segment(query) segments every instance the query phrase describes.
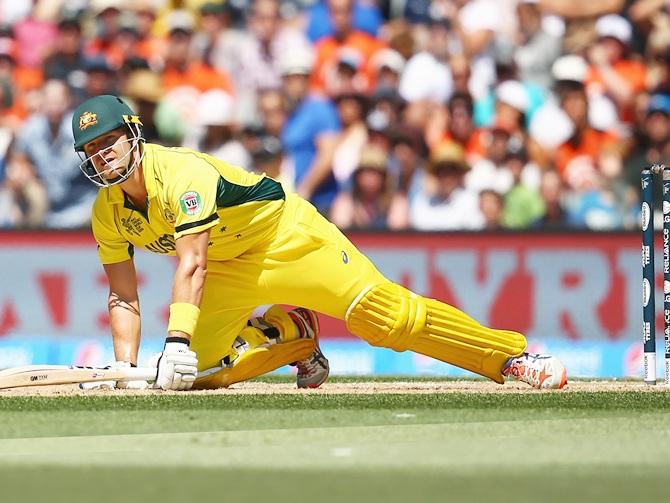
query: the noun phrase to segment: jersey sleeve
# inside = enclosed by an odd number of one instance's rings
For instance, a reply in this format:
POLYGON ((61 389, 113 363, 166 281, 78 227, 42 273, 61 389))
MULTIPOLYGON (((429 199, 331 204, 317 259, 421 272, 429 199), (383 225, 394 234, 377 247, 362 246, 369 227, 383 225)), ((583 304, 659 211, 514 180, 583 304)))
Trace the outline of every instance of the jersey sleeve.
POLYGON ((172 171, 167 186, 166 200, 171 207, 175 216, 175 240, 185 235, 199 233, 218 224, 219 220, 217 212, 217 192, 220 175, 218 171, 204 160, 198 158, 198 161, 182 166, 172 171))
POLYGON ((133 246, 125 239, 121 236, 113 219, 113 215, 111 210, 99 196, 93 207, 92 222, 92 231, 97 244, 97 250, 101 264, 111 264, 123 262, 132 258, 134 250, 133 246))

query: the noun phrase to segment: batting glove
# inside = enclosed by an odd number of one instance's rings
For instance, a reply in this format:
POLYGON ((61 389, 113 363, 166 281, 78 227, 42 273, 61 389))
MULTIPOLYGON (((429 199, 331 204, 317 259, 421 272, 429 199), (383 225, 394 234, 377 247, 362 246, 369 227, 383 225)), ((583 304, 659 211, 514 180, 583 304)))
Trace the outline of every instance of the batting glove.
POLYGON ((164 390, 187 390, 191 388, 197 376, 197 358, 195 353, 189 349, 188 340, 176 337, 167 337, 165 346, 157 365, 158 369, 156 382, 156 386, 164 390))

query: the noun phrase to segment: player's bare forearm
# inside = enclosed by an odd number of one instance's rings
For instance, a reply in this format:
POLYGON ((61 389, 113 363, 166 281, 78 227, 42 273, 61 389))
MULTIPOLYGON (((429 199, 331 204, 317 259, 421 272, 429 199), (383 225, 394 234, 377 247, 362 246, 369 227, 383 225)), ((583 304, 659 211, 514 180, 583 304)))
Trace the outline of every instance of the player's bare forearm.
POLYGON ((110 291, 108 299, 108 307, 110 319, 110 324, 116 361, 127 361, 137 365, 137 357, 140 343, 141 331, 139 301, 135 268, 132 261, 128 260, 117 264, 109 264, 104 266, 110 285, 110 291))
POLYGON ((137 298, 130 301, 125 300, 121 298, 113 292, 110 294, 108 303, 110 318, 110 323, 113 340, 115 357, 116 361, 126 361, 136 365, 141 337, 140 322, 139 302, 137 298))
MULTIPOLYGON (((203 232, 180 237, 176 242, 176 250, 179 262, 174 276, 172 298, 172 303, 186 303, 199 306, 201 302, 207 270, 207 252, 209 240, 209 230, 203 232)), ((176 332, 169 335, 190 338, 191 334, 176 332)))

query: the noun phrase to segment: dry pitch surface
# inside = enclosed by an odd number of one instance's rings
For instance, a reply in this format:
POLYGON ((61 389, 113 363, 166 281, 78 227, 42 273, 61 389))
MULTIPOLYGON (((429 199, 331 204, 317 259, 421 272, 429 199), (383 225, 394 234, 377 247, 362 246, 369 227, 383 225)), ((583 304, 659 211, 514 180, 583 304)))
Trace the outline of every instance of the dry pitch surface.
MULTIPOLYGON (((355 394, 398 394, 475 393, 510 394, 529 393, 611 392, 629 392, 633 391, 654 392, 666 391, 670 392, 670 388, 663 385, 649 386, 640 381, 590 380, 571 381, 564 390, 536 390, 522 383, 508 382, 503 385, 488 381, 472 380, 432 381, 428 380, 390 381, 364 381, 362 377, 360 382, 340 382, 326 383, 318 389, 297 389, 295 384, 286 382, 261 382, 257 381, 236 384, 226 389, 189 391, 188 394, 207 395, 240 395, 303 394, 326 395, 355 394)), ((69 396, 105 396, 121 394, 126 395, 138 395, 181 394, 185 392, 166 392, 158 390, 81 390, 75 385, 64 385, 60 386, 38 386, 0 390, 0 397, 9 396, 41 396, 46 397, 69 396)))

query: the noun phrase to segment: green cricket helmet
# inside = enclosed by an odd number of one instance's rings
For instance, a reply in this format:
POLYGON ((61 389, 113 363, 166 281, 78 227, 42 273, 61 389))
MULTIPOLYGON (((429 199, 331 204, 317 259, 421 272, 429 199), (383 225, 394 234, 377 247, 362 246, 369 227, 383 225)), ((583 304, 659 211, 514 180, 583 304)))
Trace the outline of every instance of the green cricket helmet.
POLYGON ((75 109, 72 120, 72 129, 75 142, 74 147, 82 160, 79 168, 96 186, 105 187, 117 184, 127 179, 134 170, 141 162, 144 153, 140 146, 144 141, 142 126, 139 116, 119 97, 111 95, 100 95, 89 99, 75 109), (111 146, 102 149, 87 157, 84 147, 88 143, 105 134, 122 127, 128 128, 126 141, 130 143, 130 149, 126 155, 112 164, 105 161, 104 156, 111 146), (99 155, 98 163, 103 169, 97 170, 92 160, 99 155), (127 166, 120 168, 127 161, 127 166))

